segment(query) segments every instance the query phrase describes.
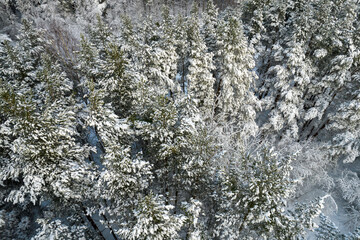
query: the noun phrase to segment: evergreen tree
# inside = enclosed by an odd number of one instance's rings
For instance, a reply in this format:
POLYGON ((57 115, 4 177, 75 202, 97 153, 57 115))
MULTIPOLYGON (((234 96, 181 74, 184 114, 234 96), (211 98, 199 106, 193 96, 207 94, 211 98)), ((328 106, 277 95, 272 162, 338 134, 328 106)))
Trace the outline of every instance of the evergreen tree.
POLYGON ((281 135, 283 134, 297 138, 299 131, 300 119, 308 120, 314 118, 311 111, 307 113, 304 112, 304 94, 311 84, 310 80, 312 77, 313 70, 310 62, 306 61, 306 59, 303 48, 303 44, 294 39, 287 44, 289 44, 288 48, 284 49, 279 46, 278 47, 284 52, 279 54, 287 57, 287 59, 282 59, 283 65, 278 65, 271 68, 269 70, 274 77, 273 82, 274 94, 271 100, 267 99, 265 100, 275 104, 268 107, 274 109, 269 113, 270 118, 269 121, 271 126, 265 126, 265 128, 271 127, 281 135))
MULTIPOLYGON (((135 212, 135 221, 127 224, 126 228, 121 228, 119 232, 123 236, 127 239, 173 239, 177 237, 178 233, 182 226, 184 221, 184 217, 174 215, 169 211, 174 207, 170 205, 165 205, 165 201, 161 199, 161 196, 155 197, 151 194, 138 203, 137 209, 135 212)), ((129 221, 131 219, 127 219, 124 221, 129 221)))
POLYGON ((176 41, 176 51, 179 57, 178 63, 177 66, 177 72, 176 79, 177 81, 180 85, 182 92, 186 93, 187 91, 187 82, 186 77, 188 65, 188 63, 187 59, 189 46, 188 45, 188 41, 186 41, 186 35, 187 37, 186 28, 187 25, 186 22, 188 20, 181 16, 178 16, 174 33, 176 41))
POLYGON ((251 51, 243 34, 240 23, 235 14, 228 12, 222 21, 222 25, 218 27, 218 30, 221 35, 220 51, 219 55, 220 69, 217 70, 219 79, 217 83, 215 92, 216 100, 216 114, 225 116, 225 118, 235 119, 240 123, 247 126, 248 132, 251 134, 255 134, 257 127, 255 122, 256 110, 259 106, 258 102, 252 91, 253 84, 256 77, 253 71, 251 71, 254 66, 254 61, 251 55, 251 51))
POLYGON ((320 217, 321 220, 319 228, 316 229, 316 235, 317 239, 345 239, 345 237, 343 234, 342 235, 338 229, 325 215, 321 214, 320 217))
POLYGON ((236 239, 250 237, 257 238, 296 239, 305 233, 304 229, 313 227, 312 220, 320 213, 321 203, 308 206, 302 206, 295 208, 294 212, 285 210, 288 208, 287 202, 294 189, 293 183, 290 177, 290 159, 282 158, 273 151, 266 148, 260 149, 252 155, 248 154, 233 154, 234 158, 230 159, 227 167, 221 170, 221 176, 222 186, 218 193, 220 208, 216 216, 218 221, 218 225, 213 233, 217 236, 229 239, 236 239))
POLYGON ((212 53, 216 52, 217 48, 217 44, 218 38, 217 33, 217 29, 219 17, 218 9, 215 5, 213 0, 209 0, 211 1, 208 1, 206 6, 206 10, 203 17, 204 19, 203 28, 202 30, 204 37, 205 42, 208 49, 208 52, 212 53))
POLYGON ((155 22, 151 19, 148 19, 144 24, 145 31, 144 42, 141 49, 143 56, 141 60, 142 71, 147 78, 151 87, 153 87, 153 90, 164 95, 167 94, 171 95, 177 90, 177 86, 175 82, 176 70, 176 66, 178 57, 175 50, 173 33, 168 24, 171 20, 168 14, 168 9, 164 8, 163 20, 160 28, 160 24, 155 22))
POLYGON ((206 45, 200 34, 200 28, 198 24, 199 20, 197 16, 196 17, 197 12, 195 7, 192 14, 189 24, 190 27, 188 29, 187 36, 189 47, 189 52, 188 61, 189 63, 188 72, 186 76, 189 86, 188 92, 194 101, 197 107, 199 107, 202 111, 207 112, 212 111, 214 107, 214 86, 215 80, 212 75, 211 71, 215 69, 212 63, 212 54, 207 53, 206 45))
MULTIPOLYGON (((15 204, 24 204, 25 208, 38 207, 45 202, 49 202, 44 209, 49 213, 43 217, 50 221, 62 216, 72 219, 77 218, 85 218, 85 214, 80 207, 87 198, 84 192, 91 192, 93 168, 86 160, 91 148, 78 140, 79 135, 76 128, 78 107, 72 93, 72 82, 67 79, 60 67, 53 58, 40 51, 44 48, 42 37, 39 33, 31 29, 30 25, 25 23, 24 33, 20 35, 21 41, 15 46, 6 45, 6 60, 1 62, 1 70, 15 61, 20 65, 14 65, 14 75, 2 71, 2 78, 1 107, 6 119, 1 125, 1 148, 5 150, 1 163, 1 170, 2 181, 12 188, 5 200, 15 204), (19 52, 14 59, 13 52, 19 52), (68 209, 64 210, 65 205, 68 209)), ((68 224, 83 226, 83 223, 69 220, 68 224)))

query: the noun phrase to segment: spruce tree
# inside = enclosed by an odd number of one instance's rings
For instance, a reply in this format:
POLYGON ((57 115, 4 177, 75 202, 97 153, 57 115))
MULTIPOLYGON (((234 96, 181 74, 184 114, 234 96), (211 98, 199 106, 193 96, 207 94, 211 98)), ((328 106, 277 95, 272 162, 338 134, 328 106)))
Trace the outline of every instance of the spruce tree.
POLYGON ((93 166, 86 161, 91 148, 79 141, 79 134, 77 130, 78 120, 76 115, 79 108, 72 94, 72 83, 62 71, 61 66, 50 56, 41 51, 46 47, 45 42, 38 31, 34 31, 28 23, 24 23, 25 27, 18 43, 14 46, 7 45, 5 61, 1 61, 1 70, 15 61, 20 65, 13 65, 17 70, 12 74, 2 71, 2 78, 1 107, 6 119, 1 125, 1 148, 5 150, 1 165, 1 170, 2 181, 6 182, 11 189, 5 200, 15 205, 22 204, 30 213, 32 208, 36 209, 42 204, 47 203, 40 213, 45 223, 55 221, 60 218, 68 218, 67 224, 83 228, 84 224, 80 220, 86 218, 81 206, 88 198, 84 192, 92 192, 93 179, 90 173, 94 171, 93 166), (18 52, 15 59, 13 52, 18 52), (13 185, 14 181, 19 183, 13 185))
POLYGON ((189 22, 189 27, 187 31, 187 39, 189 46, 189 50, 188 63, 189 61, 188 72, 186 78, 188 82, 188 92, 194 102, 195 102, 196 106, 204 112, 209 112, 213 111, 214 107, 214 102, 215 98, 214 89, 215 80, 213 77, 211 72, 214 68, 212 61, 212 54, 207 53, 207 49, 204 41, 200 33, 200 28, 198 24, 199 21, 196 10, 198 8, 194 8, 191 18, 189 22))
POLYGON ((221 37, 221 41, 219 51, 219 57, 220 67, 218 70, 218 77, 215 90, 216 104, 216 114, 226 119, 235 119, 242 125, 246 125, 249 133, 254 134, 257 128, 255 121, 256 113, 255 109, 259 107, 259 104, 252 90, 254 81, 256 76, 252 70, 254 67, 254 61, 251 55, 251 51, 244 36, 240 22, 234 13, 228 12, 227 13, 222 21, 222 25, 218 27, 218 31, 221 37))

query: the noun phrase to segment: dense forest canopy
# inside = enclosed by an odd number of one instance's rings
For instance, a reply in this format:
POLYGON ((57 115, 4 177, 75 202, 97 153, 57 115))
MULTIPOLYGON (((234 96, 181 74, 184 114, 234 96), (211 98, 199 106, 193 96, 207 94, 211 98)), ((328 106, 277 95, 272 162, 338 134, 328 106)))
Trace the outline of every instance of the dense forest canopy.
POLYGON ((89 0, 0 0, 0 239, 287 239, 360 239, 360 4, 354 0, 266 0, 225 1, 145 0, 141 1, 89 0))

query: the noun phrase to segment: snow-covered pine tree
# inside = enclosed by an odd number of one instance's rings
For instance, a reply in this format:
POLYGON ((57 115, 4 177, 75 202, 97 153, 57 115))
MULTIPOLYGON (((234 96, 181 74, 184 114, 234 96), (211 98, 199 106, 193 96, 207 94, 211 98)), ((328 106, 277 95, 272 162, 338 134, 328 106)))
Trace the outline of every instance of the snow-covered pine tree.
POLYGON ((141 47, 141 64, 142 68, 141 70, 147 78, 149 82, 149 86, 153 88, 153 90, 163 95, 169 94, 171 96, 176 91, 179 86, 175 82, 176 70, 176 66, 178 58, 174 44, 175 38, 174 40, 173 30, 169 27, 172 20, 169 14, 169 9, 164 6, 163 13, 163 18, 161 23, 155 21, 150 18, 144 21, 143 24, 144 41, 141 47))
POLYGON ((256 110, 259 106, 259 104, 253 92, 254 82, 256 75, 252 70, 255 65, 252 55, 252 51, 249 47, 246 39, 243 33, 242 26, 236 14, 228 10, 217 29, 221 40, 219 43, 219 62, 218 77, 215 90, 216 104, 215 112, 219 117, 227 119, 236 120, 240 125, 245 126, 249 134, 253 134, 257 131, 257 126, 255 122, 256 110))
POLYGON ((273 52, 271 50, 273 45, 276 45, 283 40, 284 26, 288 17, 286 10, 289 5, 287 1, 267 0, 252 0, 244 2, 242 13, 242 19, 244 22, 245 33, 248 37, 251 45, 256 49, 254 59, 256 62, 256 69, 259 76, 258 85, 262 86, 264 79, 263 74, 267 72, 268 68, 272 66, 272 56, 273 52))
POLYGON ((177 65, 179 61, 179 56, 176 50, 177 41, 176 36, 176 32, 174 28, 175 21, 174 17, 170 14, 170 10, 168 6, 164 6, 162 10, 162 21, 161 23, 162 39, 160 42, 160 46, 167 52, 168 56, 168 60, 166 69, 165 73, 172 82, 170 86, 169 96, 173 98, 176 93, 181 91, 181 88, 179 84, 176 80, 177 72, 177 65))
POLYGON ((24 23, 24 28, 18 43, 13 46, 6 45, 5 57, 1 63, 2 90, 1 95, 1 107, 6 119, 1 125, 1 148, 5 150, 1 163, 1 181, 11 189, 5 200, 13 204, 23 204, 24 208, 31 212, 31 208, 37 209, 42 204, 41 217, 50 221, 61 218, 67 218, 69 225, 83 226, 86 215, 81 206, 89 198, 84 192, 92 192, 89 187, 93 185, 93 177, 96 173, 91 165, 86 161, 91 148, 79 142, 79 135, 76 128, 78 124, 76 114, 78 107, 72 93, 72 82, 67 79, 60 66, 52 57, 45 54, 42 50, 46 47, 45 42, 40 33, 34 30, 29 23, 24 23), (7 71, 7 66, 13 66, 12 72, 7 71))
POLYGON ((221 170, 220 174, 221 188, 217 193, 219 200, 219 209, 216 215, 218 223, 214 232, 215 236, 224 237, 228 239, 236 239, 249 237, 256 238, 296 239, 306 233, 303 229, 312 227, 312 219, 320 213, 321 204, 316 204, 309 206, 298 207, 295 213, 287 210, 288 206, 288 200, 294 189, 293 183, 290 177, 290 173, 291 169, 289 156, 282 156, 262 145, 258 150, 251 153, 233 153, 227 164, 221 170))
MULTIPOLYGON (((263 38, 257 45, 257 49, 260 50, 257 61, 257 68, 260 79, 259 83, 260 88, 259 94, 269 118, 269 123, 264 125, 264 129, 276 131, 281 136, 288 135, 297 138, 303 124, 300 120, 304 119, 304 97, 311 86, 310 81, 314 71, 312 63, 306 56, 306 39, 308 32, 309 24, 307 20, 312 13, 312 8, 308 9, 310 5, 303 2, 294 3, 284 7, 284 3, 280 2, 273 2, 269 4, 272 6, 271 11, 264 10, 263 26, 269 33, 264 32, 263 38), (289 9, 292 9, 293 15, 288 14, 289 9), (279 19, 278 23, 273 23, 274 19, 279 19), (273 28, 277 29, 275 35, 273 28), (302 13, 306 11, 306 16, 302 13)), ((261 3, 259 7, 268 6, 264 3, 261 3)))
POLYGON ((206 45, 208 49, 208 52, 212 53, 216 52, 217 46, 218 37, 217 34, 217 28, 219 17, 218 9, 215 4, 213 0, 209 0, 206 5, 206 10, 203 17, 203 22, 204 20, 202 31, 206 45))
POLYGON ((130 240, 141 239, 141 240, 150 239, 160 240, 165 239, 176 239, 179 235, 179 231, 184 223, 185 217, 181 215, 175 215, 170 211, 175 207, 166 204, 162 196, 155 196, 151 193, 144 198, 138 203, 135 212, 134 210, 135 216, 133 221, 131 218, 124 219, 125 223, 125 227, 121 226, 119 231, 120 235, 130 240))
POLYGON ((188 64, 187 58, 188 52, 188 43, 186 40, 186 25, 187 27, 186 21, 187 19, 180 15, 178 15, 176 21, 174 32, 174 34, 176 41, 176 51, 179 57, 177 65, 177 72, 176 79, 177 81, 180 85, 182 92, 186 92, 187 90, 187 85, 186 76, 188 64))
POLYGON ((109 43, 114 41, 114 37, 108 25, 104 23, 100 15, 97 15, 96 20, 97 20, 95 26, 89 29, 89 38, 91 42, 95 45, 100 52, 100 57, 104 58, 106 48, 109 43))
MULTIPOLYGON (((86 226, 84 225, 79 226, 73 224, 69 225, 65 220, 65 222, 58 219, 51 221, 41 219, 37 221, 40 226, 41 226, 39 230, 37 231, 36 235, 31 238, 33 240, 46 240, 50 238, 56 237, 58 239, 85 239, 91 237, 91 235, 87 235, 86 232, 86 226)), ((69 219, 70 223, 73 219, 69 219)))
POLYGON ((340 230, 336 227, 334 223, 329 220, 325 215, 321 214, 320 217, 320 224, 319 228, 316 229, 316 235, 317 239, 322 240, 328 239, 330 240, 341 239, 345 239, 345 235, 343 234, 341 234, 340 230))
POLYGON ((273 105, 268 107, 272 109, 269 114, 269 126, 265 125, 264 129, 269 127, 279 132, 281 136, 285 135, 297 138, 301 127, 301 119, 307 120, 312 117, 309 113, 304 113, 304 96, 309 86, 313 71, 311 63, 306 58, 303 43, 299 42, 295 37, 288 42, 284 48, 278 46, 282 52, 278 54, 286 57, 282 59, 283 65, 277 65, 269 69, 269 73, 274 77, 272 82, 274 90, 271 100, 265 98, 265 101, 271 101, 273 105))
POLYGON ((121 49, 124 53, 127 60, 128 58, 130 64, 135 64, 139 62, 140 60, 140 55, 139 57, 141 41, 140 39, 141 35, 139 33, 135 23, 133 22, 129 16, 125 15, 124 14, 121 18, 122 22, 121 21, 119 43, 120 43, 121 49))
POLYGON ((341 157, 344 163, 349 163, 354 162, 356 158, 360 155, 360 141, 359 143, 360 134, 359 130, 360 126, 359 116, 360 112, 360 91, 351 91, 350 95, 354 98, 345 102, 340 105, 337 112, 330 115, 332 122, 328 127, 335 130, 338 132, 329 144, 330 152, 333 157, 341 157))
POLYGON ((188 85, 188 93, 198 108, 203 112, 210 114, 214 109, 214 102, 215 98, 214 89, 215 80, 212 75, 212 70, 214 70, 214 66, 212 62, 212 53, 208 53, 206 45, 200 32, 199 20, 198 15, 197 7, 195 6, 192 12, 191 18, 188 22, 189 26, 187 30, 187 39, 189 47, 189 55, 187 61, 189 62, 188 71, 186 77, 188 85))
POLYGON ((188 202, 183 202, 182 204, 182 208, 187 218, 185 224, 185 226, 186 224, 188 229, 186 233, 186 239, 194 240, 201 239, 205 239, 210 238, 207 231, 206 230, 207 226, 204 225, 206 224, 202 219, 203 214, 204 216, 202 209, 202 203, 199 201, 195 199, 191 198, 188 202))
MULTIPOLYGON (((159 96, 151 104, 146 107, 150 110, 144 119, 135 123, 141 134, 139 137, 142 141, 142 148, 144 156, 153 166, 152 172, 155 177, 152 186, 160 191, 165 198, 167 204, 171 203, 174 208, 174 213, 181 213, 181 203, 190 204, 190 197, 196 198, 200 202, 208 200, 210 192, 210 186, 214 172, 212 169, 212 164, 216 151, 216 147, 213 140, 201 118, 201 114, 188 96, 177 98, 174 102, 164 97, 159 96)), ((191 225, 187 225, 184 231, 192 231, 191 225)))
POLYGON ((330 104, 336 102, 336 111, 328 114, 329 122, 327 129, 335 133, 332 140, 329 144, 330 150, 332 156, 342 158, 345 163, 353 162, 359 155, 360 146, 359 137, 359 110, 360 92, 353 89, 358 89, 360 81, 360 54, 360 45, 357 39, 359 37, 352 32, 357 30, 353 27, 359 18, 355 13, 355 9, 359 10, 360 7, 344 3, 342 11, 347 12, 348 17, 346 17, 336 24, 341 24, 345 26, 348 31, 344 30, 333 37, 336 36, 343 45, 340 50, 330 49, 325 51, 330 53, 334 51, 338 52, 341 51, 342 55, 335 56, 331 63, 331 68, 328 72, 328 75, 323 78, 324 85, 330 85, 333 91, 329 91, 331 98, 330 104))
POLYGON ((320 4, 322 10, 317 10, 314 14, 314 21, 317 27, 313 27, 312 31, 311 42, 308 47, 307 54, 312 59, 316 69, 316 73, 312 82, 313 87, 309 89, 305 99, 307 103, 306 109, 313 117, 305 123, 309 131, 306 135, 310 137, 317 136, 321 130, 326 129, 329 122, 328 112, 337 105, 337 101, 347 95, 344 91, 351 79, 351 69, 353 65, 353 44, 351 40, 352 36, 354 19, 355 15, 352 9, 356 9, 356 6, 350 3, 340 2, 335 4, 331 1, 322 1, 320 4), (320 23, 323 27, 320 28, 320 23))
POLYGON ((179 116, 178 119, 178 128, 176 132, 175 144, 178 151, 176 154, 177 155, 179 171, 175 179, 183 187, 181 190, 192 197, 202 201, 206 200, 215 170, 213 165, 214 158, 218 147, 211 133, 210 134, 211 128, 207 125, 210 123, 205 120, 201 111, 199 111, 193 103, 192 99, 188 97, 184 97, 176 102, 179 116))
POLYGON ((128 67, 127 61, 117 38, 111 33, 108 26, 104 23, 98 15, 98 23, 94 29, 90 31, 90 41, 93 46, 96 46, 96 51, 98 51, 99 59, 97 63, 99 71, 104 73, 99 86, 105 91, 107 96, 103 99, 105 103, 111 103, 116 114, 122 117, 128 116, 133 106, 134 97, 133 96, 133 92, 136 87, 136 79, 133 75, 133 70, 128 67))

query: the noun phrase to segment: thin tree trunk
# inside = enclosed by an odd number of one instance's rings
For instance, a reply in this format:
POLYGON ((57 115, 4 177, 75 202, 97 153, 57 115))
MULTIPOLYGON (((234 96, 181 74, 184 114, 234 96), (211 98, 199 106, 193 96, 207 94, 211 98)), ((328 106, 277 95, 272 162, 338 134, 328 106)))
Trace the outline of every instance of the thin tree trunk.
POLYGON ((85 208, 82 204, 81 207, 83 211, 83 212, 87 219, 90 223, 93 228, 99 235, 100 239, 106 240, 106 239, 103 235, 99 228, 98 227, 95 222, 89 214, 88 215, 85 208))
POLYGON ((241 232, 244 227, 244 224, 247 219, 248 216, 250 212, 251 208, 250 208, 244 217, 242 222, 239 228, 239 234, 241 232))
POLYGON ((183 60, 182 63, 182 73, 181 77, 182 89, 185 94, 185 60, 183 60))
POLYGON ((115 240, 118 240, 117 236, 115 235, 114 231, 109 223, 109 222, 106 216, 104 215, 106 214, 101 214, 101 215, 107 223, 107 225, 111 233, 115 240))

